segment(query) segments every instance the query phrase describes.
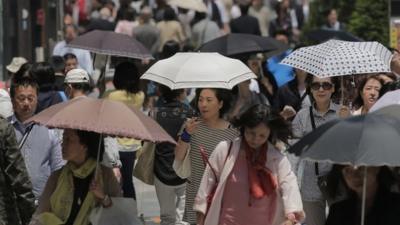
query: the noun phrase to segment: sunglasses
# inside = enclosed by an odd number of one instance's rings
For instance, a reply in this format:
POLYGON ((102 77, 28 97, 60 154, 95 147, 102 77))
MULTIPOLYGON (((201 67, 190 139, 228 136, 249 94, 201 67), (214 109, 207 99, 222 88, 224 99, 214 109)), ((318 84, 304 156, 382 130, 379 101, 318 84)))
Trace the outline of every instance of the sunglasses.
POLYGON ((313 82, 313 84, 312 82, 310 88, 315 91, 319 90, 322 86, 323 90, 331 90, 329 89, 333 88, 333 84, 329 82, 323 82, 321 83, 317 82, 313 82))

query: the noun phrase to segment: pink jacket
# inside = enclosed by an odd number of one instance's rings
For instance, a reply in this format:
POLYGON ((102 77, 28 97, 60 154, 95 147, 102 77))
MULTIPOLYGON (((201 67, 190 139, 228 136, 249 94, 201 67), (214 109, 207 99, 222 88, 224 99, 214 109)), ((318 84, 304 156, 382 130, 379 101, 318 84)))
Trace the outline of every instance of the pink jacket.
MULTIPOLYGON (((285 216, 287 213, 299 212, 303 211, 302 203, 296 176, 294 174, 291 169, 290 163, 286 157, 269 143, 267 154, 267 160, 266 165, 278 179, 278 193, 281 198, 278 202, 277 209, 282 213, 276 214, 273 224, 280 224, 284 222, 285 216)), ((212 204, 206 217, 204 225, 217 225, 219 221, 223 192, 227 180, 233 168, 238 155, 242 138, 236 138, 232 144, 230 155, 227 157, 229 145, 229 142, 220 142, 216 147, 209 159, 211 164, 219 177, 220 181, 216 190, 212 204)), ((207 166, 202 179, 195 201, 194 210, 205 214, 207 208, 207 204, 206 200, 208 195, 215 183, 215 179, 209 166, 207 166)))

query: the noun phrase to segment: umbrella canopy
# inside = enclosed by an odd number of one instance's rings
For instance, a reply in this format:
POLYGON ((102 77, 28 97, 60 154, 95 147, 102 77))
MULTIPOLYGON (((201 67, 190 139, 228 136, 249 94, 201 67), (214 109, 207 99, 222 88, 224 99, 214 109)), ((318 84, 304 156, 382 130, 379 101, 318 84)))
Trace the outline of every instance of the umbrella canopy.
POLYGON ((124 57, 140 59, 151 59, 153 58, 151 54, 148 49, 135 39, 127 35, 118 33, 111 31, 95 30, 77 37, 72 41, 68 43, 68 47, 83 49, 89 50, 94 53, 107 55, 124 57))
POLYGON ((400 106, 396 105, 387 107, 370 114, 360 116, 356 116, 343 120, 334 120, 324 124, 305 136, 298 142, 289 149, 289 151, 298 154, 303 158, 316 161, 327 161, 333 163, 360 166, 381 166, 385 165, 392 166, 400 166, 400 152, 398 148, 400 145, 400 106))
POLYGON ((170 5, 178 7, 185 9, 194 10, 200 12, 207 12, 207 8, 203 1, 201 0, 169 0, 168 3, 170 5))
POLYGON ((245 64, 238 60, 226 57, 216 53, 178 53, 171 57, 157 62, 145 72, 141 79, 151 80, 167 86, 172 89, 189 88, 216 88, 231 89, 239 83, 257 77, 245 64))
POLYGON ((347 41, 351 41, 355 42, 359 41, 363 41, 362 39, 353 35, 352 34, 345 31, 340 30, 326 29, 317 29, 319 30, 314 30, 307 33, 305 35, 308 39, 319 42, 323 42, 327 41, 331 39, 347 41))
POLYGON ((378 100, 371 108, 369 111, 369 112, 373 112, 380 109, 390 105, 400 105, 400 90, 396 90, 388 92, 385 94, 380 98, 378 100))
POLYGON ((203 44, 198 50, 202 52, 217 52, 223 55, 228 56, 232 56, 241 54, 260 53, 266 53, 267 57, 281 53, 287 50, 290 47, 270 37, 265 37, 251 34, 231 33, 215 39, 203 44))
POLYGON ((376 42, 351 42, 335 40, 330 40, 324 43, 307 47, 300 48, 292 53, 281 62, 282 63, 305 71, 319 77, 328 77, 368 73, 391 72, 390 63, 392 57, 392 53, 380 43, 376 42))
POLYGON ((75 129, 95 132, 111 136, 128 137, 155 142, 165 142, 175 143, 174 139, 160 126, 155 121, 138 110, 131 108, 120 102, 101 99, 94 99, 86 97, 82 97, 54 105, 30 118, 26 123, 33 122, 52 128, 68 129, 75 129))

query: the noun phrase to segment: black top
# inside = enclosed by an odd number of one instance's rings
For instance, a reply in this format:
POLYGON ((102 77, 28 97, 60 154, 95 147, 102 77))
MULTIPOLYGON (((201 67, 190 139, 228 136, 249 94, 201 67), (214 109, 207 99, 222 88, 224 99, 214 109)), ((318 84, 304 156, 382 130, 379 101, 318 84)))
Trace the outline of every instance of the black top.
POLYGON ((273 108, 279 112, 283 110, 284 106, 287 105, 292 106, 296 111, 297 112, 301 109, 302 103, 302 102, 306 96, 300 96, 297 85, 298 85, 297 79, 293 79, 293 80, 289 82, 283 86, 278 89, 275 100, 274 101, 273 108))
MULTIPOLYGON (((188 106, 182 103, 178 102, 173 102, 171 103, 165 103, 159 107, 156 108, 154 117, 159 124, 167 131, 169 135, 177 140, 178 134, 179 131, 186 119, 195 116, 195 111, 188 106)), ((155 153, 154 166, 154 172, 157 178, 162 182, 167 185, 173 186, 182 184, 187 181, 177 176, 172 166, 175 157, 174 153, 175 149, 175 145, 170 143, 164 142, 156 145, 155 153)))
MULTIPOLYGON (((366 212, 365 225, 393 225, 399 223, 398 218, 400 214, 400 194, 396 193, 392 193, 384 188, 380 188, 377 193, 372 207, 369 212, 366 212)), ((354 195, 347 199, 336 203, 331 206, 329 214, 325 225, 357 225, 361 224, 361 201, 354 195)))
POLYGON ((92 180, 92 178, 94 173, 93 171, 90 175, 83 179, 78 178, 74 176, 73 175, 74 193, 73 203, 72 205, 70 214, 68 219, 65 225, 73 225, 74 222, 77 216, 84 201, 89 190, 89 186, 92 180))

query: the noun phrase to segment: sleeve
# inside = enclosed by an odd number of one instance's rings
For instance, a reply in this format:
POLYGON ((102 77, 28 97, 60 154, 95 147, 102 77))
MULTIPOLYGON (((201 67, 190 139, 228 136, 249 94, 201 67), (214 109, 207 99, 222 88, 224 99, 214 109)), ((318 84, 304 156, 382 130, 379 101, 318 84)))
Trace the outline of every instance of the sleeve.
MULTIPOLYGON (((202 178, 198 192, 195 198, 195 202, 193 208, 194 210, 199 212, 205 214, 207 210, 207 198, 212 191, 215 187, 217 180, 209 165, 207 165, 202 178)), ((213 152, 210 157, 209 161, 219 179, 219 177, 223 169, 225 159, 227 156, 229 146, 229 142, 223 141, 218 144, 213 152)))
POLYGON ((62 154, 60 140, 57 136, 54 130, 49 130, 49 136, 51 145, 50 148, 50 162, 51 172, 53 172, 61 168, 65 163, 65 162, 62 158, 62 154))
POLYGON ((84 50, 82 54, 82 57, 78 59, 82 61, 80 61, 78 62, 81 67, 86 70, 89 75, 93 75, 93 64, 90 53, 89 51, 84 50))
POLYGON ((301 138, 303 135, 303 131, 305 130, 304 121, 303 117, 304 119, 303 113, 304 115, 304 110, 300 110, 296 115, 293 121, 292 122, 292 131, 294 138, 301 138))
POLYGON ((281 154, 280 158, 278 162, 278 179, 279 185, 281 192, 284 206, 285 214, 297 212, 303 212, 303 207, 299 188, 296 177, 291 168, 290 163, 286 156, 281 154))
POLYGON ((121 167, 121 164, 122 166, 119 156, 117 139, 109 137, 105 137, 104 140, 105 151, 104 151, 102 163, 103 165, 110 168, 121 167))
POLYGON ((29 221, 35 209, 34 204, 34 196, 32 192, 32 186, 26 169, 24 160, 18 148, 16 138, 13 127, 9 124, 7 124, 4 131, 3 142, 4 140, 4 164, 3 166, 6 178, 9 181, 16 199, 18 210, 23 224, 27 224, 29 221))

